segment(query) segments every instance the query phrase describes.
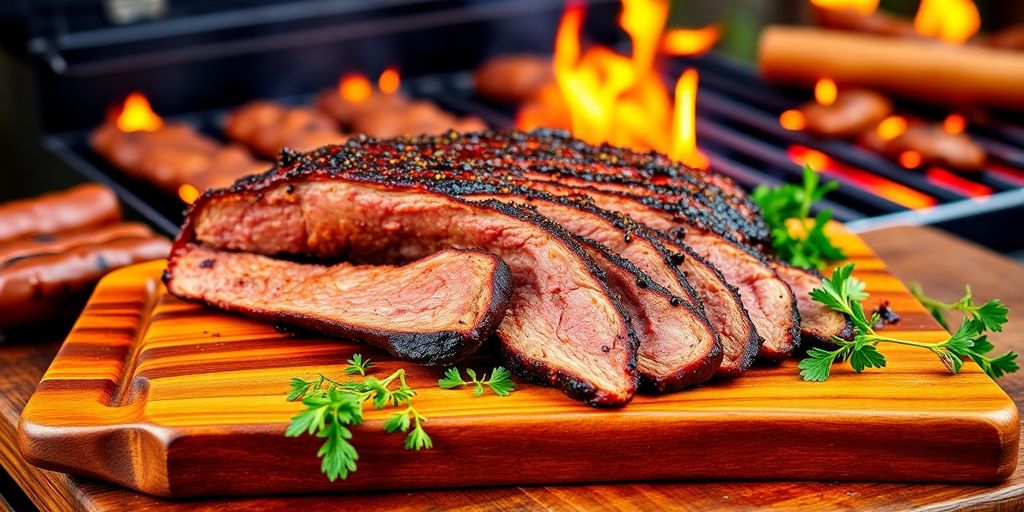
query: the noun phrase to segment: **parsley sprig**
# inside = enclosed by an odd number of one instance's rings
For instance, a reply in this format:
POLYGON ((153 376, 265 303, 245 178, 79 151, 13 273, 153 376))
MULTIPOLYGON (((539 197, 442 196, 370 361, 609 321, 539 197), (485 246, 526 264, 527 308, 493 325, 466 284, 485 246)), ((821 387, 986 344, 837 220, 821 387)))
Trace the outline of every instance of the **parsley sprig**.
POLYGON ((1000 331, 1007 320, 1007 309, 999 300, 993 300, 980 307, 973 306, 972 299, 968 296, 959 309, 968 313, 959 328, 945 340, 932 343, 898 339, 882 335, 876 332, 874 327, 879 321, 877 312, 867 319, 861 304, 868 296, 863 283, 852 276, 853 263, 834 269, 831 279, 826 278, 822 280, 823 287, 812 290, 811 296, 814 300, 847 315, 855 326, 856 334, 852 342, 835 337, 831 340, 839 347, 831 351, 813 347, 799 364, 801 378, 810 381, 824 381, 829 377, 832 364, 837 361, 848 361, 853 369, 858 373, 867 368, 881 368, 886 366, 886 359, 877 347, 880 343, 890 343, 918 347, 929 350, 934 353, 953 375, 959 373, 963 363, 962 357, 969 357, 977 363, 987 375, 995 378, 1018 370, 1017 354, 1011 351, 997 356, 989 356, 994 347, 984 334, 987 331, 1000 331))
POLYGON ((455 367, 450 368, 445 372, 445 376, 438 380, 438 386, 444 389, 453 389, 465 386, 473 385, 475 387, 474 391, 474 395, 479 396, 483 395, 485 385, 491 388, 494 393, 499 396, 507 396, 515 389, 515 385, 511 378, 511 372, 503 367, 499 366, 492 370, 490 379, 485 374, 478 378, 475 371, 470 368, 464 370, 471 380, 467 381, 463 380, 459 369, 455 367))
MULTIPOLYGON (((350 472, 355 471, 358 454, 351 442, 352 432, 349 427, 356 427, 363 422, 363 404, 371 399, 375 409, 381 409, 388 405, 401 408, 382 425, 387 432, 407 432, 404 448, 412 450, 431 449, 432 442, 422 425, 428 420, 412 405, 412 399, 417 393, 406 382, 404 369, 398 369, 386 378, 368 377, 362 381, 338 382, 321 374, 315 379, 309 381, 295 377, 291 381, 291 391, 286 397, 289 402, 301 398, 306 409, 294 416, 285 433, 287 437, 298 437, 304 434, 313 435, 326 440, 316 455, 322 459, 321 469, 333 483, 337 478, 346 479, 350 472), (397 381, 397 389, 391 388, 397 381)), ((369 359, 364 360, 360 354, 355 354, 343 371, 349 375, 365 375, 372 365, 369 359)))
POLYGON ((991 300, 980 306, 974 305, 972 292, 970 286, 965 286, 965 294, 955 303, 945 303, 925 295, 920 283, 911 283, 910 291, 926 308, 933 317, 948 331, 950 328, 945 317, 945 311, 960 311, 969 317, 982 322, 987 330, 998 332, 1002 332, 1002 325, 1007 322, 1008 308, 998 300, 991 300))
POLYGON ((820 200, 829 192, 838 188, 839 184, 834 181, 821 186, 818 174, 807 166, 803 170, 803 180, 801 185, 785 184, 778 187, 757 186, 751 196, 760 207, 770 231, 773 247, 780 258, 798 267, 822 269, 828 263, 845 259, 844 253, 832 243, 825 233, 825 227, 832 218, 832 210, 822 209, 814 218, 813 224, 809 228, 805 225, 813 204, 820 200), (789 219, 797 219, 804 229, 798 230, 790 230, 789 219))

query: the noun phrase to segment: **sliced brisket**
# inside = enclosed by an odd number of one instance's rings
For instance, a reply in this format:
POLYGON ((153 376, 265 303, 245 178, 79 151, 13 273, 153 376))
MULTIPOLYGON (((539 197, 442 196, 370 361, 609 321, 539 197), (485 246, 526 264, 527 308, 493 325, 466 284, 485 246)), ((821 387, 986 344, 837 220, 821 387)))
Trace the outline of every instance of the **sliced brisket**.
POLYGON ((341 259, 357 263, 399 263, 421 258, 447 248, 480 248, 502 257, 512 273, 513 289, 507 312, 497 331, 505 361, 523 376, 562 388, 567 394, 595 405, 624 405, 636 390, 636 340, 622 309, 603 280, 603 274, 573 238, 559 226, 529 210, 494 201, 474 202, 461 200, 418 182, 387 178, 372 169, 364 173, 359 166, 369 160, 357 151, 360 145, 350 143, 344 147, 332 146, 307 155, 288 155, 275 170, 203 196, 191 210, 177 245, 195 240, 216 248, 272 254, 289 254, 341 259))
POLYGON ((176 248, 165 276, 167 289, 178 297, 202 301, 219 308, 327 334, 362 341, 383 349, 399 358, 427 365, 450 365, 471 354, 492 335, 504 316, 511 292, 511 277, 507 267, 497 256, 479 251, 446 250, 402 266, 374 265, 360 266, 343 263, 328 266, 290 262, 257 254, 223 251, 186 243, 176 248))
POLYGON ((798 268, 776 261, 771 261, 770 265, 790 287, 797 299, 801 320, 801 338, 804 343, 810 346, 835 348, 836 344, 832 340, 833 336, 848 340, 852 339, 854 332, 854 326, 848 317, 812 299, 810 295, 811 290, 822 287, 822 276, 815 271, 798 268))

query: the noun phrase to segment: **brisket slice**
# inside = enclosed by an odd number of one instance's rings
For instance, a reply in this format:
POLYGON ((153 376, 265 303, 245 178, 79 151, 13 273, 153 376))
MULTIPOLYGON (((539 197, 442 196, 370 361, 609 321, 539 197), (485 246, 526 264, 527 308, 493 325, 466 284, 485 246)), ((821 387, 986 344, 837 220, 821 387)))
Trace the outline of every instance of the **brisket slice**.
POLYGON ((663 393, 694 386, 706 381, 712 377, 721 363, 723 354, 717 333, 694 307, 684 299, 672 294, 641 271, 634 265, 595 241, 580 237, 581 244, 607 274, 610 288, 622 297, 622 303, 629 315, 631 325, 640 342, 637 362, 641 386, 648 391, 663 393))
POLYGON ((770 261, 770 265, 789 286, 797 297, 801 320, 801 339, 806 345, 828 348, 836 348, 833 337, 837 337, 847 340, 852 340, 854 333, 854 326, 848 317, 812 299, 810 293, 813 289, 822 287, 822 275, 815 271, 794 267, 779 261, 770 261))
POLYGON ((167 289, 178 297, 201 301, 222 309, 365 342, 388 351, 396 357, 426 365, 450 365, 471 354, 492 335, 504 316, 511 292, 511 278, 508 268, 500 258, 486 252, 446 250, 402 266, 375 265, 361 266, 343 263, 328 266, 290 262, 257 254, 222 251, 189 243, 176 248, 165 275, 167 289))
POLYGON ((700 296, 704 305, 707 319, 718 331, 723 347, 723 360, 717 372, 718 377, 736 377, 751 367, 761 348, 764 340, 758 335, 755 327, 744 306, 737 288, 729 283, 719 270, 698 254, 686 244, 669 239, 659 232, 658 237, 665 248, 683 257, 675 257, 678 267, 700 296))
POLYGON ((636 390, 636 340, 622 309, 603 280, 603 274, 573 238, 556 224, 529 210, 494 201, 469 202, 438 191, 431 192, 423 184, 386 179, 378 173, 350 170, 362 161, 357 154, 343 154, 337 145, 322 150, 339 156, 333 160, 317 152, 306 155, 286 154, 283 162, 271 172, 240 181, 229 189, 209 192, 198 201, 189 214, 178 244, 194 239, 213 247, 269 254, 287 254, 341 259, 357 263, 395 263, 418 259, 447 248, 480 248, 500 256, 511 270, 513 288, 507 313, 497 330, 505 363, 524 377, 559 387, 567 394, 593 405, 612 406, 627 404, 636 390))
POLYGON ((506 187, 504 192, 479 181, 457 184, 436 180, 435 186, 457 188, 464 197, 474 199, 491 198, 506 202, 527 202, 540 213, 556 222, 578 237, 582 245, 607 275, 612 290, 622 296, 622 303, 630 313, 631 324, 639 339, 638 366, 643 387, 654 392, 668 392, 699 384, 711 378, 721 363, 723 354, 718 334, 705 317, 695 293, 672 262, 672 257, 655 242, 642 239, 639 227, 631 231, 625 231, 625 223, 587 203, 556 197, 521 187, 506 187), (626 257, 626 249, 635 249, 626 257))
POLYGON ((682 219, 673 218, 663 211, 652 208, 632 197, 583 188, 584 192, 592 198, 598 206, 626 215, 657 230, 667 232, 669 237, 683 241, 701 256, 717 268, 731 285, 735 286, 759 336, 764 340, 758 356, 775 362, 789 357, 800 344, 800 320, 795 296, 789 287, 756 251, 733 242, 722 236, 688 224, 682 219))

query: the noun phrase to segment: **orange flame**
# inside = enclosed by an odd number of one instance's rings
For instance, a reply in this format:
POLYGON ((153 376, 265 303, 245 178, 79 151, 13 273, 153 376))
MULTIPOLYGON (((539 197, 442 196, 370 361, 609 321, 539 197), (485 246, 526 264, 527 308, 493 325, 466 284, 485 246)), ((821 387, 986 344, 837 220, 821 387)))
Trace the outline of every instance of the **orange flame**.
POLYGON ((708 158, 697 148, 695 128, 695 104, 699 75, 695 69, 687 69, 680 77, 677 83, 675 93, 675 110, 673 134, 673 150, 671 154, 672 158, 695 168, 706 169, 709 163, 708 158))
POLYGON ((836 101, 838 94, 837 84, 832 80, 827 78, 821 78, 815 83, 814 94, 816 100, 819 104, 827 106, 832 104, 836 101))
POLYGON ((876 131, 880 139, 887 142, 893 140, 903 134, 907 129, 907 121, 905 117, 894 115, 886 118, 878 125, 876 131))
POLYGON ((678 98, 690 104, 673 107, 673 96, 660 77, 656 66, 659 50, 676 54, 691 54, 706 51, 720 35, 717 27, 675 31, 663 35, 668 13, 668 0, 624 0, 620 24, 632 40, 632 55, 625 56, 603 46, 581 49, 580 34, 585 12, 582 2, 570 0, 563 14, 556 37, 553 70, 557 87, 552 94, 542 94, 517 117, 517 125, 527 129, 540 122, 553 127, 570 127, 575 136, 592 143, 608 143, 644 150, 653 149, 701 164, 694 137, 693 103, 696 92, 696 72, 684 76, 677 85, 678 98))
POLYGON ((811 3, 817 7, 832 9, 847 9, 855 11, 862 15, 869 15, 874 13, 878 8, 879 0, 811 0, 811 3))
POLYGON ((351 103, 362 103, 368 100, 373 92, 373 87, 369 80, 363 75, 354 73, 350 73, 342 77, 339 81, 338 89, 340 97, 345 101, 351 103))
POLYGON ((387 67, 380 75, 378 79, 378 89, 385 94, 392 94, 398 91, 400 84, 400 75, 396 68, 392 67, 387 67))
POLYGON ((967 122, 963 115, 954 113, 946 117, 943 123, 943 128, 946 133, 953 135, 961 133, 965 131, 967 122))
POLYGON ((195 202, 196 198, 197 200, 201 194, 197 187, 190 184, 184 184, 179 187, 178 192, 179 198, 185 203, 190 205, 195 202))
POLYGON ((972 37, 980 29, 980 16, 976 6, 971 0, 922 0, 914 21, 914 28, 917 33, 923 36, 937 38, 949 43, 962 44, 972 37))
POLYGON ((799 131, 804 129, 806 125, 806 119, 802 112, 798 110, 791 109, 785 111, 780 115, 779 120, 780 124, 784 129, 792 131, 799 131))
POLYGON ((143 131, 150 132, 159 130, 163 125, 163 121, 161 117, 154 112, 147 98, 141 92, 132 92, 125 100, 124 104, 116 119, 116 125, 118 129, 124 132, 128 132, 143 131))
POLYGON ((674 29, 666 31, 661 41, 661 50, 663 54, 685 56, 700 55, 708 51, 720 37, 722 31, 718 25, 711 25, 706 27, 694 29, 674 29))

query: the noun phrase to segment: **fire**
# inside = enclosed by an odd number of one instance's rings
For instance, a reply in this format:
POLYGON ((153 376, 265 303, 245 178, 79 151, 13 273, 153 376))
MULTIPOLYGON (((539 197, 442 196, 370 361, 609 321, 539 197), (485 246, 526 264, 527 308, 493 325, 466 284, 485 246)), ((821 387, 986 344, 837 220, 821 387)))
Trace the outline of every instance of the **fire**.
POLYGON ((373 87, 369 80, 363 75, 353 73, 343 76, 339 81, 338 90, 342 99, 350 103, 361 103, 367 101, 373 93, 373 87))
POLYGON ((541 121, 553 127, 568 126, 577 137, 592 143, 608 143, 644 150, 655 149, 696 166, 707 166, 707 160, 696 148, 694 117, 697 77, 696 71, 688 71, 679 78, 674 96, 677 103, 673 108, 673 97, 657 70, 658 54, 693 55, 705 52, 714 44, 719 34, 718 26, 664 32, 668 14, 668 0, 624 0, 620 24, 632 41, 632 53, 628 57, 603 46, 582 47, 579 39, 586 8, 581 2, 570 0, 561 19, 556 37, 553 64, 556 88, 549 94, 541 94, 530 107, 521 111, 516 123, 523 128, 531 128, 541 121))
POLYGON ((790 160, 799 165, 807 165, 818 172, 838 178, 854 186, 867 190, 881 197, 910 209, 920 209, 937 205, 937 200, 933 197, 889 179, 845 164, 813 149, 798 145, 793 145, 788 148, 787 152, 790 160))
POLYGON ((720 37, 722 31, 718 25, 713 25, 696 29, 674 29, 666 31, 662 39, 661 48, 662 53, 668 55, 682 55, 689 56, 700 55, 708 51, 720 37))
POLYGON ((946 133, 953 135, 961 133, 966 129, 966 120, 963 115, 954 113, 947 116, 943 123, 943 128, 946 133))
POLYGON ((838 93, 837 85, 833 80, 826 78, 821 78, 816 83, 814 90, 814 95, 817 102, 822 105, 827 106, 832 104, 836 101, 838 93))
POLYGON ((677 83, 675 93, 675 112, 673 133, 674 137, 671 157, 692 167, 706 169, 709 163, 708 158, 697 148, 695 128, 695 105, 698 80, 698 72, 693 69, 687 69, 680 77, 677 83))
POLYGON ((817 7, 832 9, 846 9, 853 10, 862 15, 869 15, 874 13, 878 8, 879 0, 811 0, 811 3, 817 7))
POLYGON ((400 75, 396 68, 392 67, 387 67, 380 75, 378 79, 378 89, 384 94, 392 94, 398 91, 400 84, 400 75))
POLYGON ((799 131, 804 129, 806 125, 806 119, 802 112, 798 110, 791 109, 785 111, 780 115, 779 120, 780 124, 784 129, 792 131, 799 131))
POLYGON ((914 21, 914 29, 918 34, 928 37, 935 37, 949 43, 962 44, 972 37, 980 29, 980 16, 976 6, 971 0, 922 0, 914 21))
POLYGON ((125 100, 124 104, 116 119, 116 125, 118 129, 124 132, 128 132, 143 131, 150 132, 159 130, 163 124, 162 118, 154 112, 147 98, 141 92, 132 92, 125 100))
POLYGON ((907 129, 907 121, 905 117, 894 115, 886 118, 878 125, 876 130, 879 138, 886 142, 893 140, 903 134, 907 129))
POLYGON ((184 184, 179 187, 178 192, 179 198, 185 203, 190 205, 195 202, 195 200, 199 198, 200 192, 197 187, 190 184, 184 184))

